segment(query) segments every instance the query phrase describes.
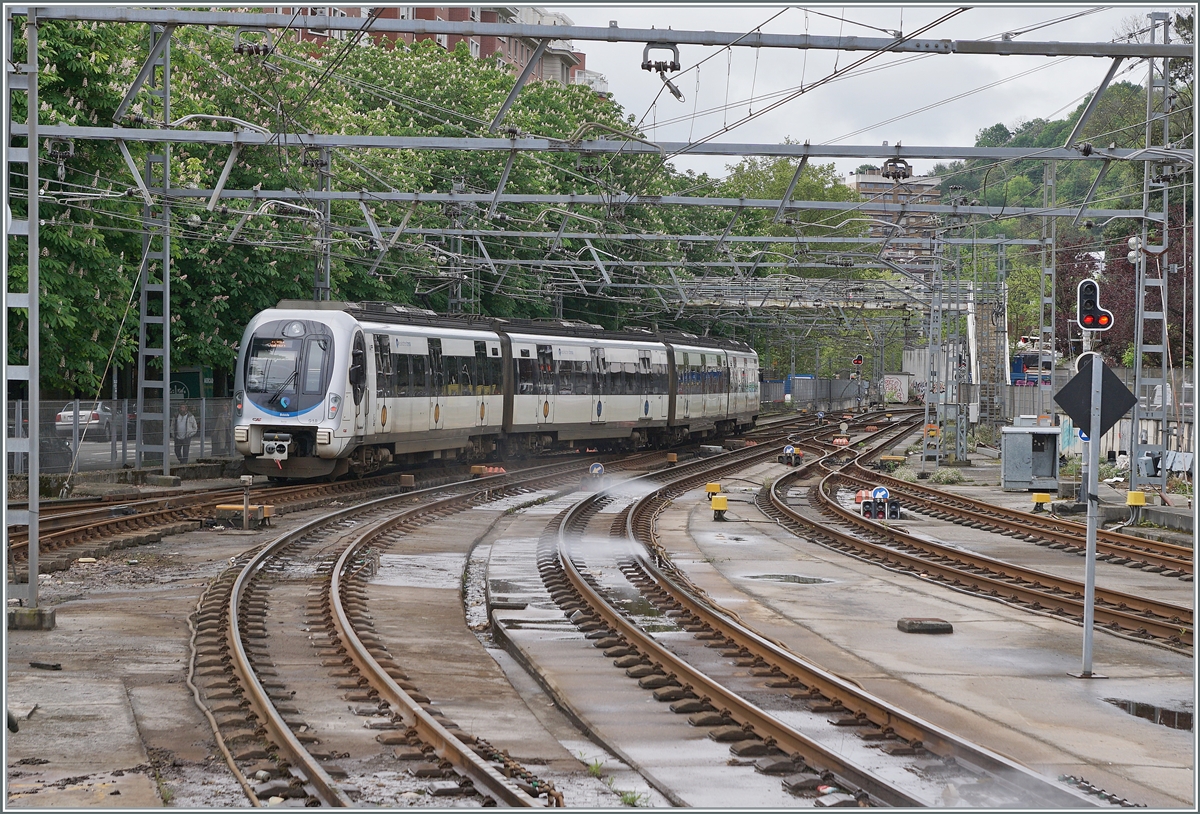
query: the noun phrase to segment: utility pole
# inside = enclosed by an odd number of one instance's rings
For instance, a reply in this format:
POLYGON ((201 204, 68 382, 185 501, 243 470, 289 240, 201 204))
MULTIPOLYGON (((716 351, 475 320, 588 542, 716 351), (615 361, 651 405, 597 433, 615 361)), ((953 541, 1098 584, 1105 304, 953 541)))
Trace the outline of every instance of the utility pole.
MULTIPOLYGON (((314 279, 314 301, 328 301, 331 297, 331 252, 332 248, 331 213, 332 200, 326 197, 321 203, 320 246, 315 262, 314 279)), ((332 154, 328 147, 320 147, 317 152, 314 162, 319 177, 318 186, 323 193, 331 190, 332 168, 331 164, 332 154)))
MULTIPOLYGON (((25 627, 27 621, 42 629, 53 629, 55 619, 54 608, 38 608, 40 485, 40 294, 39 191, 40 187, 38 117, 39 48, 37 9, 32 7, 24 12, 26 55, 24 64, 14 59, 13 6, 4 8, 6 90, 4 98, 7 161, 9 166, 24 163, 27 167, 27 215, 24 221, 13 219, 6 208, 3 268, 5 299, 2 315, 4 336, 8 337, 9 309, 26 308, 27 351, 26 365, 8 365, 7 352, 0 362, 4 404, 8 403, 9 381, 26 382, 29 419, 27 432, 23 432, 19 414, 14 423, 12 438, 5 430, 7 451, 26 454, 26 509, 10 508, 7 488, 5 498, 8 525, 28 524, 27 579, 24 585, 17 583, 15 574, 9 571, 12 582, 5 585, 5 598, 19 600, 24 607, 33 609, 33 620, 22 620, 24 609, 13 609, 16 626, 25 627), (9 235, 27 238, 27 287, 24 293, 9 290, 9 235), (12 97, 22 90, 26 95, 26 123, 28 135, 24 149, 13 144, 12 97)), ((0 465, 8 485, 7 454, 0 465)))
MULTIPOLYGON (((170 272, 171 266, 170 213, 167 195, 170 188, 171 143, 163 142, 158 153, 149 145, 144 167, 144 188, 161 193, 160 203, 155 206, 147 191, 142 213, 143 235, 143 251, 140 269, 139 334, 135 461, 139 469, 146 464, 147 453, 160 453, 163 475, 170 475, 170 376, 171 364, 170 341, 171 323, 170 272), (152 424, 161 426, 158 444, 151 443, 147 429, 152 424), (154 367, 159 367, 158 378, 154 378, 154 367)), ((151 24, 148 63, 150 69, 146 82, 150 99, 144 108, 143 116, 150 123, 156 119, 153 109, 157 102, 163 126, 170 124, 170 39, 173 29, 151 24)))

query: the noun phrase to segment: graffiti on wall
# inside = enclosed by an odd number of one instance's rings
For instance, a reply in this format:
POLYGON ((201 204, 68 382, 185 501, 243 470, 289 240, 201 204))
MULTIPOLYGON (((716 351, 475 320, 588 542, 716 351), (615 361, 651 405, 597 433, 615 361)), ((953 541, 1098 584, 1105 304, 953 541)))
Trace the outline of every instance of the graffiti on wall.
POLYGON ((884 400, 887 402, 904 403, 908 401, 908 392, 905 380, 898 377, 885 376, 883 383, 884 400))
MULTIPOLYGON (((926 381, 922 380, 918 381, 914 380, 910 385, 913 398, 921 402, 925 402, 925 396, 929 389, 926 381)), ((947 390, 944 382, 937 382, 934 386, 933 393, 943 393, 947 390)))

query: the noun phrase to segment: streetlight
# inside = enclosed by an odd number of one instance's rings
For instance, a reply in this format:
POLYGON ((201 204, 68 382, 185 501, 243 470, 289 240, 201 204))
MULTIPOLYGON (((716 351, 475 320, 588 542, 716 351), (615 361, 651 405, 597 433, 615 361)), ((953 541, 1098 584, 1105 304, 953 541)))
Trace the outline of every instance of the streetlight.
POLYGON ((1142 243, 1139 237, 1135 236, 1128 239, 1128 245, 1130 249, 1127 258, 1129 263, 1136 266, 1138 258, 1141 253, 1142 243))

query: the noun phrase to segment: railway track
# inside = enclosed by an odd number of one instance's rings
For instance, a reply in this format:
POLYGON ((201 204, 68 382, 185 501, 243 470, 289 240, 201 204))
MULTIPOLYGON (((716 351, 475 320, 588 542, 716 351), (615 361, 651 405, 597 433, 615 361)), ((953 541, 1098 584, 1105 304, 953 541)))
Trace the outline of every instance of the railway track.
POLYGON ((576 483, 586 464, 548 466, 521 476, 382 498, 321 517, 240 558, 204 595, 196 612, 194 641, 197 695, 209 711, 228 761, 255 805, 272 796, 304 805, 352 806, 361 786, 348 772, 376 751, 409 761, 416 776, 438 780, 433 792, 458 806, 479 795, 486 804, 529 807, 543 794, 554 800, 555 792, 529 771, 442 716, 391 655, 372 625, 363 590, 380 554, 410 530, 486 502, 566 481, 576 483), (348 701, 364 723, 352 728, 336 722, 348 701), (312 669, 314 658, 323 669, 312 669))
MULTIPOLYGON (((752 759, 758 773, 780 776, 785 789, 823 805, 929 806, 943 804, 941 795, 951 780, 972 804, 1031 807, 1098 805, 1106 800, 1088 797, 908 715, 753 633, 733 615, 715 607, 666 563, 654 535, 654 519, 675 497, 703 483, 765 459, 777 451, 742 451, 684 471, 672 471, 668 482, 620 513, 607 530, 614 536, 638 540, 652 553, 643 556, 619 555, 614 566, 599 562, 595 545, 578 552, 572 542, 582 538, 613 494, 598 493, 561 515, 543 537, 537 560, 545 585, 561 609, 614 664, 660 701, 720 742, 729 742, 734 759, 752 759), (619 600, 618 572, 657 609, 650 634, 630 612, 630 602, 619 600), (764 705, 792 707, 788 713, 773 712, 747 700, 765 690, 775 698, 764 705), (857 733, 858 746, 846 746, 845 733, 857 733)), ((886 428, 882 434, 889 436, 906 428, 886 428)), ((666 472, 647 477, 661 481, 666 472)))
MULTIPOLYGON (((42 554, 80 543, 97 541, 212 517, 217 504, 242 501, 244 489, 224 487, 183 492, 162 490, 132 498, 67 499, 41 502, 39 513, 39 546, 42 554)), ((251 503, 270 503, 282 512, 306 508, 314 502, 329 498, 371 496, 402 488, 402 473, 392 473, 367 479, 251 488, 251 503)), ((469 477, 469 467, 461 466, 433 471, 419 470, 412 473, 421 486, 434 486, 469 477)), ((25 525, 14 525, 8 528, 10 555, 15 562, 25 559, 29 531, 25 525)), ((793 415, 772 418, 744 437, 749 440, 776 432, 773 428, 813 419, 793 415)), ((620 458, 626 466, 635 465, 637 460, 661 460, 661 453, 650 451, 620 458)), ((529 464, 542 465, 545 459, 507 465, 515 471, 529 464)), ((12 502, 10 509, 25 509, 25 502, 12 502)), ((601 461, 614 460, 613 456, 604 456, 601 461)))
MULTIPOLYGON (((486 805, 530 806, 541 796, 562 804, 555 789, 490 745, 447 720, 395 660, 374 628, 365 603, 365 587, 382 552, 399 543, 407 532, 476 505, 566 481, 573 487, 592 460, 568 462, 521 473, 454 484, 442 498, 430 490, 386 497, 327 515, 283 536, 256 553, 241 556, 202 598, 195 617, 194 662, 197 701, 203 701, 229 762, 251 801, 257 804, 269 795, 309 805, 351 805, 359 788, 345 767, 373 750, 392 749, 396 757, 412 760, 416 776, 440 780, 433 791, 459 804, 479 794, 486 805), (330 710, 345 701, 366 718, 365 731, 345 731, 330 710), (326 674, 296 665, 296 650, 313 646, 326 674)), ((613 468, 641 468, 662 461, 662 453, 650 453, 620 460, 613 468)))
MULTIPOLYGON (((819 513, 834 522, 820 522, 796 510, 788 501, 789 490, 806 473, 794 470, 775 482, 768 496, 759 496, 760 509, 791 530, 829 547, 960 590, 986 596, 1041 612, 1082 623, 1084 586, 1081 582, 990 558, 911 534, 893 526, 862 517, 839 501, 839 483, 849 483, 852 492, 862 481, 844 476, 831 454, 819 462, 831 470, 818 485, 808 488, 808 502, 819 513), (839 526, 850 526, 855 533, 843 531, 839 526)), ((1095 626, 1108 631, 1155 642, 1190 653, 1193 641, 1193 610, 1187 607, 1097 587, 1095 595, 1095 626)), ((860 458, 879 453, 877 449, 867 451, 860 458)))
MULTIPOLYGON (((43 570, 52 570, 55 552, 82 547, 100 552, 158 538, 164 534, 191 529, 214 517, 218 505, 231 503, 242 504, 243 489, 226 487, 185 492, 167 492, 132 501, 72 501, 67 505, 44 504, 39 521, 39 549, 43 570)), ((308 509, 335 500, 358 500, 391 494, 410 487, 404 485, 402 472, 367 479, 279 486, 256 487, 251 490, 251 503, 273 504, 278 514, 308 509)), ((27 555, 28 529, 23 525, 8 528, 9 555, 13 563, 23 563, 27 555)), ((435 486, 471 478, 467 466, 449 472, 417 473, 421 486, 435 486)), ((634 466, 639 461, 661 461, 662 453, 648 452, 623 459, 623 465, 634 466)), ((24 579, 24 570, 18 566, 17 570, 24 579)), ((69 560, 58 565, 65 568, 69 560)))
MULTIPOLYGON (((1006 508, 968 497, 911 483, 864 467, 859 459, 839 473, 843 480, 867 488, 879 485, 886 486, 892 494, 903 497, 906 506, 919 508, 923 514, 1047 546, 1083 554, 1087 526, 1052 516, 1006 508)), ((1145 539, 1109 530, 1097 529, 1098 559, 1188 581, 1193 579, 1193 552, 1190 548, 1145 539)))

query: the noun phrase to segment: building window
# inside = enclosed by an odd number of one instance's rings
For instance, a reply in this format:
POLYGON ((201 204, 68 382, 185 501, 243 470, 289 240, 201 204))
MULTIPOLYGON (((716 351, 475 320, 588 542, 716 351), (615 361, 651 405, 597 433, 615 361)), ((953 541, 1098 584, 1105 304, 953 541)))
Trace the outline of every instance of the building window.
POLYGON ((469 43, 470 51, 472 57, 478 59, 481 53, 480 44, 477 39, 470 39, 469 43))
POLYGON ((469 21, 479 21, 480 17, 480 7, 470 7, 469 12, 469 21))
MULTIPOLYGON (((329 16, 333 18, 345 18, 348 16, 345 11, 337 7, 329 7, 329 16)), ((334 38, 341 40, 345 40, 349 36, 350 32, 346 30, 330 30, 329 35, 334 38)))
MULTIPOLYGON (((436 40, 439 46, 443 48, 448 50, 448 35, 444 34, 436 34, 436 40)), ((435 19, 438 21, 442 21, 441 17, 435 15, 435 19)))

